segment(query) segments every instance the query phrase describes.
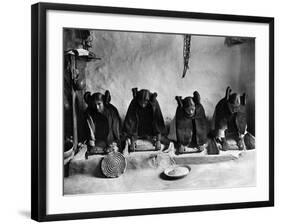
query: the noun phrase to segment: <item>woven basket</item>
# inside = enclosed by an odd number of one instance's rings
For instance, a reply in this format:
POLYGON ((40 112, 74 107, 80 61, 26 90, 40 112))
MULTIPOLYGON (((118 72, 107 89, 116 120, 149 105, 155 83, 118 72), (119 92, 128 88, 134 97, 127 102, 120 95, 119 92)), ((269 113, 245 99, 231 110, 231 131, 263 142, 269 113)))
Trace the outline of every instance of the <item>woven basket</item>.
POLYGON ((112 152, 110 153, 104 157, 101 163, 101 169, 103 174, 107 177, 114 178, 118 177, 124 173, 126 169, 127 163, 125 158, 121 153, 117 152, 112 152))

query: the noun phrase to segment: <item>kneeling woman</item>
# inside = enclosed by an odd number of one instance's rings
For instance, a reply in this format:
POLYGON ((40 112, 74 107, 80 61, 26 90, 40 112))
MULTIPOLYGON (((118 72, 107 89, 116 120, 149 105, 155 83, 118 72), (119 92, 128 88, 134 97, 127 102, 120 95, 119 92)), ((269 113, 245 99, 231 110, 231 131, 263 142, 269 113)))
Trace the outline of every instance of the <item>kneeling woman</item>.
POLYGON ((247 125, 246 102, 246 95, 245 93, 241 95, 237 93, 232 93, 231 87, 227 87, 226 94, 224 98, 220 100, 216 106, 213 118, 213 122, 215 126, 215 138, 218 144, 218 149, 225 150, 232 150, 239 149, 237 150, 255 149, 255 137, 247 131, 247 125))
POLYGON ((110 103, 111 97, 109 91, 106 91, 104 95, 98 92, 93 94, 86 92, 84 96, 85 101, 88 105, 88 108, 86 110, 87 132, 87 151, 86 156, 94 154, 101 154, 108 153, 112 151, 118 151, 118 148, 120 148, 120 140, 121 120, 117 109, 110 103))
POLYGON ((170 127, 170 132, 168 138, 176 142, 177 153, 180 154, 185 153, 200 152, 204 150, 207 142, 207 123, 204 109, 200 101, 200 95, 196 90, 193 94, 193 97, 185 97, 183 100, 182 97, 178 96, 176 98, 178 105, 175 117, 172 121, 170 127))
POLYGON ((164 141, 165 126, 164 121, 160 107, 158 102, 156 98, 158 94, 154 93, 150 93, 150 91, 145 89, 138 91, 136 87, 132 89, 133 94, 133 98, 128 108, 124 123, 124 132, 126 136, 129 141, 129 151, 144 150, 150 150, 148 149, 143 149, 150 146, 152 150, 161 150, 161 142, 165 144, 168 143, 164 141), (142 143, 144 147, 138 147, 138 142, 141 142, 140 146, 142 143), (154 145, 152 147, 147 144, 145 143, 151 143, 154 145), (138 139, 144 140, 144 141, 137 141, 138 139))

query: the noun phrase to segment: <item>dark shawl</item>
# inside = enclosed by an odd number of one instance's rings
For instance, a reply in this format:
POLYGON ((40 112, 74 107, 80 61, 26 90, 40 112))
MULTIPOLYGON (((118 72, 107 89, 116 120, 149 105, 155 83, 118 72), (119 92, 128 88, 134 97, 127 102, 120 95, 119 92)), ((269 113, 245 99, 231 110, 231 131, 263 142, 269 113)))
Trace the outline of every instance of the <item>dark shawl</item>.
POLYGON ((117 110, 116 107, 111 104, 106 104, 104 108, 104 112, 101 114, 97 112, 90 108, 87 108, 86 113, 86 117, 88 125, 87 136, 89 141, 92 138, 91 133, 92 131, 95 136, 95 140, 100 141, 98 140, 105 141, 108 145, 115 141, 120 147, 120 139, 121 123, 121 119, 117 110), (103 129, 96 130, 96 126, 100 126, 102 124, 97 122, 101 122, 102 120, 108 124, 103 127, 103 129), (100 137, 98 136, 103 136, 102 139, 97 139, 100 137))
POLYGON ((223 129, 223 128, 227 127, 227 131, 230 133, 237 133, 244 134, 246 130, 247 125, 246 114, 246 98, 245 100, 246 95, 244 93, 243 95, 239 97, 241 98, 241 103, 237 112, 233 113, 232 114, 228 106, 228 98, 227 96, 219 101, 217 105, 216 106, 214 115, 215 125, 215 130, 223 129))
MULTIPOLYGON (((130 104, 125 117, 124 126, 124 130, 125 134, 129 137, 138 137, 138 124, 139 120, 138 113, 139 106, 136 98, 133 98, 133 99, 130 104)), ((152 110, 152 115, 153 119, 152 126, 152 132, 153 136, 159 136, 159 134, 165 134, 165 126, 163 116, 158 102, 155 98, 150 100, 148 105, 146 106, 151 106, 152 110)))
POLYGON ((195 134, 196 138, 196 141, 197 145, 201 145, 207 142, 207 127, 205 111, 202 105, 200 104, 196 104, 195 115, 192 117, 188 117, 185 112, 183 107, 178 106, 176 112, 176 131, 177 139, 178 143, 187 146, 191 143, 193 134, 195 134))

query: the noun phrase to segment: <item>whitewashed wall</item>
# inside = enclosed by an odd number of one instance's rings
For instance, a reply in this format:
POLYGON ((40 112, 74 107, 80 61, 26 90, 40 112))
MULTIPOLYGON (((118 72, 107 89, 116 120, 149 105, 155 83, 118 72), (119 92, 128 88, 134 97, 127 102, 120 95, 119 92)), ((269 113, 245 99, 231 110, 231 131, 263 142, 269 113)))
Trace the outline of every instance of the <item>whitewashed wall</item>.
MULTIPOLYGON (((174 116, 177 104, 175 100, 176 95, 186 96, 191 95, 196 90, 201 94, 202 102, 204 106, 208 117, 212 117, 216 103, 225 95, 225 90, 227 86, 231 86, 233 91, 244 92, 248 93, 249 129, 254 133, 254 90, 255 73, 254 52, 254 42, 246 43, 229 47, 224 44, 225 37, 205 36, 192 36, 191 41, 191 55, 189 64, 190 68, 187 73, 185 78, 181 78, 183 69, 183 35, 105 31, 97 31, 90 31, 93 38, 93 47, 92 49, 97 56, 102 58, 102 60, 87 63, 80 67, 86 66, 83 72, 86 79, 86 90, 92 92, 110 90, 112 97, 112 102, 119 110, 122 117, 124 117, 128 106, 132 97, 132 87, 145 88, 158 93, 158 98, 165 120, 168 121, 174 116)), ((69 32, 66 36, 65 49, 75 44, 73 33, 69 32)))

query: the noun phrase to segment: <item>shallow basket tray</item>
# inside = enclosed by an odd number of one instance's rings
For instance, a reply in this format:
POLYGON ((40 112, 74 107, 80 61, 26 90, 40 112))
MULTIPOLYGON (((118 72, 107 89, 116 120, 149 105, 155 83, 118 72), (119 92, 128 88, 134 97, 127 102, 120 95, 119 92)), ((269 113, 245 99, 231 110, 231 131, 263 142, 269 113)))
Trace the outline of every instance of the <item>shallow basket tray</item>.
POLYGON ((121 153, 117 152, 111 152, 102 159, 101 164, 101 170, 103 174, 107 177, 113 178, 118 177, 124 173, 126 169, 127 163, 126 158, 121 153))

